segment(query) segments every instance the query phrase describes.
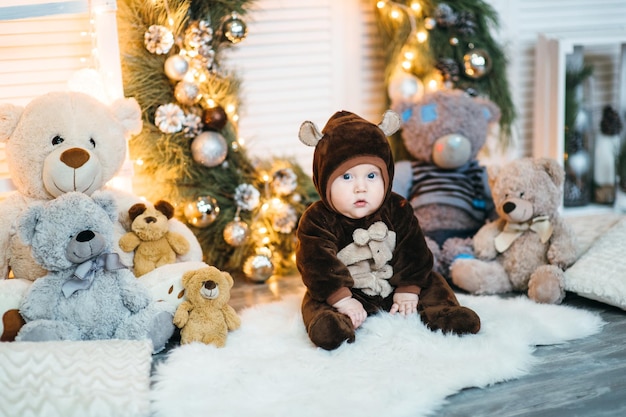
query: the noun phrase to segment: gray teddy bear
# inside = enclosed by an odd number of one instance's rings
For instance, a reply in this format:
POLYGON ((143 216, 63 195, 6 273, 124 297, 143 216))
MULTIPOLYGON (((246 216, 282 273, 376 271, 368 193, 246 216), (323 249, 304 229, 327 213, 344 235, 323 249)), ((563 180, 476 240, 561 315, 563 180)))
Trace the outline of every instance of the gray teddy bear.
POLYGON ((15 341, 87 340, 106 339, 129 339, 134 340, 151 339, 155 353, 163 349, 174 331, 171 313, 157 307, 148 291, 120 261, 118 255, 112 252, 114 224, 117 218, 116 206, 112 195, 104 191, 97 191, 91 197, 79 192, 67 193, 45 203, 31 206, 23 213, 18 222, 18 232, 23 241, 30 246, 35 260, 48 271, 47 275, 34 281, 21 303, 20 312, 26 323, 19 331, 15 341))

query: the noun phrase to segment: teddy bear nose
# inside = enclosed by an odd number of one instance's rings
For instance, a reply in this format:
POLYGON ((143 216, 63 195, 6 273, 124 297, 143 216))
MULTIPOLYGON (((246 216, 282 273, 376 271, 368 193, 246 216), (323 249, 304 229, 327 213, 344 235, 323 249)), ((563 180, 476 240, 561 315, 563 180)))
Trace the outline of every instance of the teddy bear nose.
POLYGON ((204 282, 204 288, 208 289, 206 290, 211 290, 215 288, 217 285, 215 281, 209 280, 204 282))
POLYGON ((93 232, 89 230, 84 230, 86 231, 82 231, 77 235, 76 240, 79 242, 86 242, 92 240, 95 236, 94 232, 93 232))
POLYGON ((157 219, 155 217, 149 216, 145 218, 145 222, 149 224, 152 223, 156 223, 157 221, 157 219))
POLYGON ((510 202, 506 202, 503 206, 503 210, 506 214, 510 213, 515 210, 516 206, 515 203, 510 202))
POLYGON ((65 151, 61 154, 60 160, 64 163, 70 167, 75 169, 80 167, 88 161, 90 157, 89 153, 83 149, 79 148, 72 148, 65 151))

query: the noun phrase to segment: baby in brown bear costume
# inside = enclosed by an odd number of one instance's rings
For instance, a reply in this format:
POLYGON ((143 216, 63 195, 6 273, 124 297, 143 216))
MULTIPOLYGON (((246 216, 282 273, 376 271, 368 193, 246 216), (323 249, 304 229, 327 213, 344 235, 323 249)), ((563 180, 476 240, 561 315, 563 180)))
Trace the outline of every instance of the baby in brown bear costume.
POLYGON ((480 319, 474 311, 461 306, 444 278, 433 270, 433 256, 427 247, 423 233, 408 201, 391 190, 394 171, 394 163, 387 136, 391 135, 400 127, 400 119, 396 113, 387 110, 381 123, 377 126, 350 112, 340 110, 330 118, 322 132, 309 120, 300 126, 299 139, 307 145, 315 147, 313 162, 313 181, 321 199, 309 207, 302 216, 298 228, 297 266, 307 290, 302 303, 303 320, 310 338, 315 345, 328 350, 336 349, 346 340, 350 343, 355 340, 355 331, 367 317, 382 310, 403 315, 419 313, 422 321, 432 330, 458 334, 477 333, 480 328, 480 319))

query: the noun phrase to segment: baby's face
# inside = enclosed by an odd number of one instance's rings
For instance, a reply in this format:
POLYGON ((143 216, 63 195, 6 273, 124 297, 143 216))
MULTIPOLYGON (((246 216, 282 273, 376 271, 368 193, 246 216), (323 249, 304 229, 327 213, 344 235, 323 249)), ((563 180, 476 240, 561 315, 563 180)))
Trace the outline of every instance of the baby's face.
POLYGON ((370 164, 360 164, 349 169, 344 173, 336 178, 331 185, 330 196, 331 202, 335 209, 348 218, 357 219, 367 216, 378 210, 382 204, 385 194, 385 184, 380 170, 377 166, 370 164))

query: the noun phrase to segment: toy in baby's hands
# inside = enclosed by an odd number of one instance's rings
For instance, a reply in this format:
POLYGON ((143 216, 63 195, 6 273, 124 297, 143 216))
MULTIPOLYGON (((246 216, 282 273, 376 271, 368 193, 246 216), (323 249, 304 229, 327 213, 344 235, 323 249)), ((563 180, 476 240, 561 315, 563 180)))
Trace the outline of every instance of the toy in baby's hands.
POLYGON ((562 187, 565 175, 562 167, 554 160, 546 158, 521 158, 501 167, 491 165, 489 172, 492 194, 499 219, 483 226, 472 239, 477 259, 458 259, 451 266, 452 281, 461 288, 476 294, 488 294, 515 291, 526 291, 529 298, 542 303, 560 303, 564 297, 564 270, 576 260, 577 252, 575 236, 558 211, 562 200, 562 187))
POLYGON ((477 157, 487 140, 490 127, 500 119, 500 109, 491 101, 485 98, 473 97, 461 90, 441 90, 424 95, 418 102, 400 102, 394 104, 394 110, 402 116, 401 134, 405 147, 412 158, 412 161, 398 161, 396 165, 393 190, 409 200, 426 236, 428 245, 435 258, 435 266, 442 274, 447 275, 450 262, 460 254, 472 254, 471 238, 486 221, 495 217, 485 168, 479 165, 477 157))
POLYGON ((47 202, 30 206, 19 219, 18 232, 22 240, 31 246, 34 259, 48 271, 47 275, 34 282, 22 301, 20 311, 26 322, 17 335, 16 341, 85 340, 108 339, 151 339, 155 353, 162 350, 174 331, 171 314, 158 307, 148 291, 120 261, 118 254, 112 253, 113 239, 113 224, 118 217, 114 199, 107 191, 97 191, 90 197, 80 192, 69 192, 47 202))
POLYGON ((174 324, 181 329, 181 343, 185 344, 197 341, 207 344, 213 344, 218 347, 224 347, 226 342, 228 331, 238 329, 241 323, 236 311, 228 303, 230 296, 230 291, 234 283, 232 276, 228 273, 211 266, 184 273, 182 280, 186 299, 180 304, 174 316, 174 324))
POLYGON ((126 252, 134 252, 134 266, 133 271, 137 278, 163 265, 174 263, 177 255, 185 255, 189 250, 189 242, 180 234, 169 230, 169 219, 173 218, 174 208, 168 201, 160 200, 152 208, 143 203, 138 203, 131 206, 128 212, 131 222, 131 231, 122 236, 119 241, 120 248, 126 252))

